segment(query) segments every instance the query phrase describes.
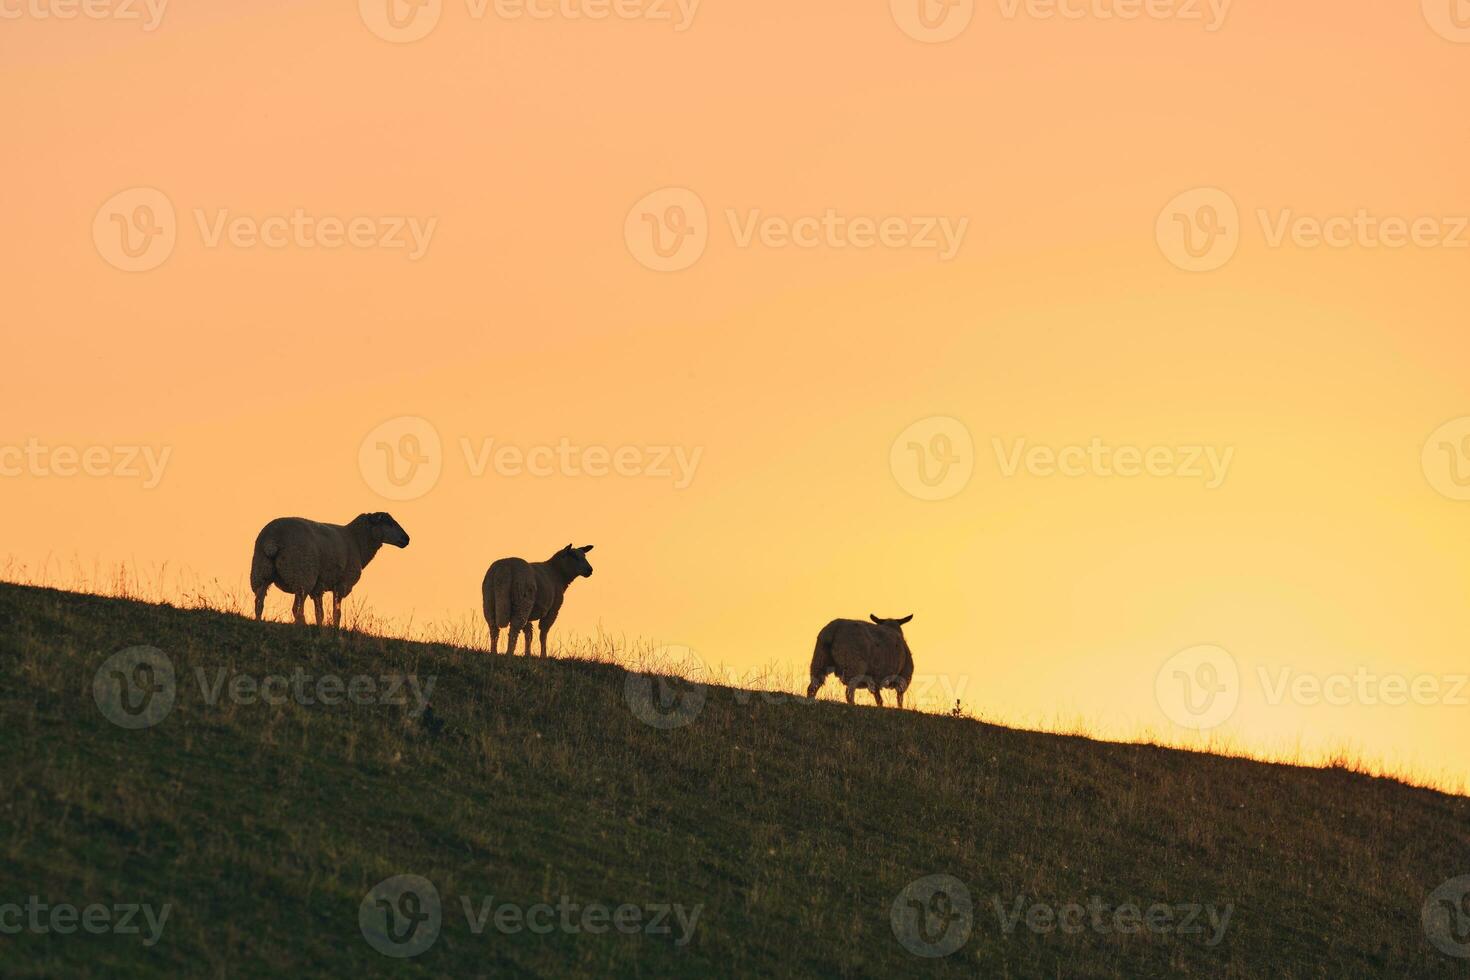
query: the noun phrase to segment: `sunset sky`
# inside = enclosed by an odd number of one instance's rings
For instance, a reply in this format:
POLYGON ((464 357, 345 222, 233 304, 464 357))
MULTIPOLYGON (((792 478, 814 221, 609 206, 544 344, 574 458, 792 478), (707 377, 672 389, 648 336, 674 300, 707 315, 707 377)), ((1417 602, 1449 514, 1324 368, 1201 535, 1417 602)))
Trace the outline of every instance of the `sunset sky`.
POLYGON ((1318 758, 1341 746, 1429 779, 1470 780, 1470 547, 1470 326, 1468 322, 1470 13, 1450 0, 1380 4, 1086 0, 942 4, 903 0, 685 0, 390 1, 106 4, 70 19, 67 0, 0 0, 0 125, 6 135, 0 306, 7 369, 0 395, 0 556, 64 582, 71 563, 178 568, 243 590, 255 532, 281 514, 344 522, 363 511, 390 510, 414 539, 370 566, 351 601, 400 623, 478 617, 480 579, 492 559, 593 542, 595 575, 571 588, 557 632, 609 631, 692 650, 737 672, 772 665, 802 675, 818 629, 832 617, 905 616, 918 670, 988 720, 1185 741, 1175 685, 1222 683, 1218 647, 1240 677, 1215 735, 1248 749, 1318 758), (383 464, 404 448, 422 455, 414 485, 395 486, 383 464), (1335 705, 1291 686, 1304 675, 1351 691, 1335 705))

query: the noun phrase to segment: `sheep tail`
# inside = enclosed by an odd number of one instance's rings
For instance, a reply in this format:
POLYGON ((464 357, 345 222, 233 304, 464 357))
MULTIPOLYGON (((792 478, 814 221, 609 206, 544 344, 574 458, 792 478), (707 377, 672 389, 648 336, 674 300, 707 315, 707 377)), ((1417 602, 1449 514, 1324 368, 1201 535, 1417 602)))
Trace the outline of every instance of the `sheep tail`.
POLYGON ((275 577, 275 559, 280 549, 278 542, 264 538, 257 540, 252 560, 250 578, 252 592, 261 592, 270 585, 275 577))
POLYGON ((833 637, 833 630, 829 627, 824 629, 819 633, 816 643, 811 664, 811 673, 814 677, 820 672, 823 676, 835 670, 835 662, 832 655, 833 637))
POLYGON ((511 599, 511 577, 508 573, 497 577, 492 584, 492 590, 496 625, 509 625, 514 619, 514 612, 511 599))

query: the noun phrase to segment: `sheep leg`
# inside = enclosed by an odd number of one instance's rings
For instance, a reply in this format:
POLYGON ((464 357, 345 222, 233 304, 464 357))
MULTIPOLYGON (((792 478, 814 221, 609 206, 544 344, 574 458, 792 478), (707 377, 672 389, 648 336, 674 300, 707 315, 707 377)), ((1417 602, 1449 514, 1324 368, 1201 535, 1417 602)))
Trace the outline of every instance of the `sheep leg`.
POLYGON ((322 626, 324 618, 323 603, 323 596, 319 594, 312 596, 314 607, 316 625, 322 626))
POLYGON ((263 619, 263 613, 266 595, 268 587, 259 590, 255 592, 255 618, 258 622, 263 619))
POLYGON ((880 686, 874 684, 870 689, 878 706, 883 706, 884 704, 880 686))
POLYGON ((305 625, 306 621, 304 609, 305 603, 307 597, 305 593, 300 593, 293 597, 292 611, 293 621, 299 625, 305 625))
POLYGON ((518 622, 513 620, 509 625, 507 640, 507 655, 514 657, 517 640, 520 634, 525 628, 526 624, 524 620, 518 622))
MULTIPOLYGON (((539 627, 539 631, 540 653, 542 657, 547 657, 547 634, 550 626, 543 621, 539 627)), ((529 648, 529 633, 527 638, 528 650, 529 648)))
POLYGON ((498 654, 499 628, 492 624, 489 628, 490 638, 490 652, 493 656, 498 654))
POLYGON ((857 687, 856 683, 849 682, 846 687, 846 700, 847 704, 851 705, 855 704, 855 694, 857 687))
POLYGON ((524 643, 525 655, 532 656, 532 635, 533 629, 532 624, 528 622, 524 628, 524 643))
POLYGON ((339 628, 342 602, 342 596, 335 591, 331 593, 332 597, 332 624, 333 628, 339 628))

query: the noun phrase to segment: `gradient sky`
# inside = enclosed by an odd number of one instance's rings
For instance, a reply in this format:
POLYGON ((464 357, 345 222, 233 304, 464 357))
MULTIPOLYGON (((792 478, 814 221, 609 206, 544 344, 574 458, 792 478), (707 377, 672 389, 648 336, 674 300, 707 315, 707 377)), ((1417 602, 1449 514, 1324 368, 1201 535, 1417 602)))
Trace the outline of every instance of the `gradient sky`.
POLYGON ((1392 4, 1234 2, 1212 31, 1208 4, 1163 4, 1206 16, 1120 19, 1108 0, 1069 3, 1075 17, 1044 17, 1045 4, 979 3, 954 39, 929 44, 904 32, 914 10, 882 0, 703 0, 690 22, 569 16, 588 4, 561 0, 549 18, 512 17, 460 0, 425 7, 434 29, 410 44, 384 39, 375 4, 169 3, 158 22, 54 17, 57 0, 0 0, 0 125, 7 137, 0 258, 5 361, 0 447, 148 446, 171 453, 158 485, 124 474, 63 477, 10 453, 0 490, 6 553, 21 564, 170 566, 243 589, 254 533, 275 515, 345 521, 361 511, 391 509, 415 540, 371 565, 353 599, 381 615, 418 623, 478 616, 480 578, 491 559, 595 542, 596 576, 573 586, 559 626, 683 645, 738 672, 771 664, 801 674, 820 625, 837 616, 916 615, 907 632, 918 665, 985 718, 1034 725, 1080 720, 1103 734, 1186 739, 1156 682, 1172 656, 1204 644, 1224 649, 1239 669, 1236 708, 1214 733, 1244 748, 1319 756, 1341 745, 1425 778, 1470 779, 1467 629, 1470 436, 1465 288, 1470 239, 1463 94, 1470 89, 1470 45, 1447 0, 1392 4), (1232 453, 1224 477, 1008 474, 994 446, 1087 447, 1210 447, 1232 453), (678 447, 699 457, 693 477, 472 474, 463 447, 678 447), (752 214, 791 220, 830 213, 843 219, 968 222, 954 255, 914 247, 776 247, 774 233, 741 240, 752 214), (433 227, 425 248, 250 246, 211 236, 221 218, 258 222, 299 211, 313 220, 370 218, 374 241, 404 217, 433 227), (437 483, 413 500, 386 500, 363 441, 382 424, 395 444, 421 418, 440 436, 437 483), (1355 692, 1341 705, 1268 697, 1282 673, 1322 678, 1358 672, 1440 682, 1432 703, 1393 705, 1355 692), (1359 216, 1432 226, 1444 243, 1383 247, 1360 218, 1341 248, 1273 234, 1282 219, 1359 216), (172 248, 148 271, 124 271, 117 221, 135 218, 140 187, 160 191, 174 211, 172 248), (904 467, 911 426, 930 447, 939 417, 957 420, 973 446, 939 501, 904 467), (655 271, 645 231, 693 193, 704 211, 683 211, 704 250, 677 271, 655 271), (1196 262, 1167 232, 1224 200, 1222 245, 1196 262))

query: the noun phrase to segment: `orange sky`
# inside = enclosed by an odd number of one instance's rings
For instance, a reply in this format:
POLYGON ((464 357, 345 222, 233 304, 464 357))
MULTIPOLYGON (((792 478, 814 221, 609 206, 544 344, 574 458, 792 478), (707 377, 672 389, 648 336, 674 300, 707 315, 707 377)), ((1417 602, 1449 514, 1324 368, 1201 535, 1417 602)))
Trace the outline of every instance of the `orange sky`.
POLYGON ((385 616, 431 620, 477 614, 479 581, 490 559, 592 541, 597 575, 574 586, 560 624, 685 645, 738 671, 772 663, 803 670, 817 629, 833 616, 906 615, 920 673, 942 676, 982 716, 1037 724, 1079 717, 1103 733, 1185 737, 1166 705, 1176 652, 1216 644, 1238 666, 1237 706, 1216 733, 1251 748, 1323 752, 1338 744, 1422 773, 1470 778, 1466 637, 1469 506, 1451 463, 1470 476, 1470 424, 1431 433, 1470 414, 1464 291, 1470 251, 1462 97, 1470 80, 1470 46, 1447 1, 1371 4, 1156 1, 1135 19, 1126 0, 1067 0, 1063 17, 1042 1, 959 4, 951 41, 926 44, 906 0, 778 2, 536 0, 533 19, 517 3, 443 0, 419 10, 422 39, 398 44, 381 5, 165 4, 158 18, 59 17, 66 0, 0 0, 0 123, 6 135, 0 310, 7 358, 0 451, 4 552, 21 561, 165 563, 243 585, 254 532, 282 513, 343 522, 362 510, 391 509, 415 541, 371 566, 353 598, 385 616), (592 476, 557 461, 548 477, 471 468, 487 439, 517 447, 631 447, 643 469, 677 446, 693 473, 592 476), (385 501, 363 440, 385 421, 422 418, 440 438, 438 482, 413 500, 385 501), (1395 705, 1356 692, 1341 705, 1269 696, 1282 678, 1354 675, 1440 681, 1432 703, 1395 705), (1105 474, 1081 449, 1199 447, 1230 456, 1221 478, 1105 474), (941 416, 970 440, 943 500, 919 500, 908 429, 928 448, 941 416), (56 476, 55 447, 145 446, 168 457, 155 487, 94 455, 105 475, 56 476), (1064 453, 1078 476, 1007 464, 1017 446, 1064 453), (1203 236, 1212 204, 1225 233, 1194 259, 1169 229, 1203 236), (693 250, 658 259, 649 221, 673 244, 682 213, 693 250), (129 260, 120 234, 134 219, 163 231, 129 260), (1317 245, 1299 219, 1339 220, 1340 246, 1317 245), (1390 248, 1395 220, 1422 240, 1390 248))

